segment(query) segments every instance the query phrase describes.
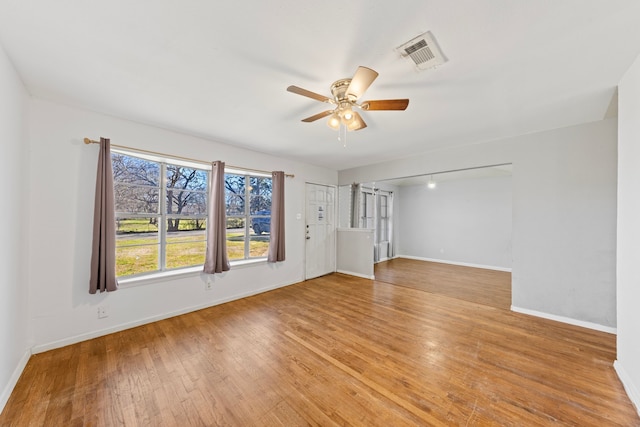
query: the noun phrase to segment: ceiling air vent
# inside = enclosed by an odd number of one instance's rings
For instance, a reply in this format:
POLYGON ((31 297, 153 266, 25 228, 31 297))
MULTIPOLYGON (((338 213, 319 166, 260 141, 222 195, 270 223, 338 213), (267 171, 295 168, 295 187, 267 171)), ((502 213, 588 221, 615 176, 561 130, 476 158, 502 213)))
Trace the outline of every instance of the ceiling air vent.
POLYGON ((432 33, 428 31, 396 48, 396 49, 403 57, 411 59, 419 70, 423 70, 438 66, 446 62, 447 60, 438 45, 432 33))

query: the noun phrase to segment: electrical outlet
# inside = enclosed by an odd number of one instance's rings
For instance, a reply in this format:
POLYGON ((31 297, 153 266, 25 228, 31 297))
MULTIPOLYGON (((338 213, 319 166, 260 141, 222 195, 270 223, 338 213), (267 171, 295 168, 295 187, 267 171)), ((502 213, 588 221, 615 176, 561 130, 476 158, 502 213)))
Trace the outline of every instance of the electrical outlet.
POLYGON ((212 282, 208 277, 205 282, 205 290, 212 290, 213 287, 212 282))
POLYGON ((106 306, 99 306, 98 309, 98 318, 104 318, 108 317, 108 313, 107 308, 106 306))

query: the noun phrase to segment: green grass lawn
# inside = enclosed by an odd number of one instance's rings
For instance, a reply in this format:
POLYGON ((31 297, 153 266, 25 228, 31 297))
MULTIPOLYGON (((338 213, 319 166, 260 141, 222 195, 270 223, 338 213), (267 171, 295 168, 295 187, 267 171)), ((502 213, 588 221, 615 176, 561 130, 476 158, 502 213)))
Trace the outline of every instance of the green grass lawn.
MULTIPOLYGON (((136 231, 136 235, 120 235, 116 240, 116 273, 118 277, 154 271, 158 271, 159 261, 159 246, 157 233, 150 233, 146 235, 139 232, 140 228, 135 228, 131 225, 129 233, 136 231)), ((206 245, 204 232, 183 233, 179 232, 168 233, 166 253, 166 267, 170 269, 180 267, 202 265, 205 257, 206 245)), ((244 233, 227 233, 227 252, 230 260, 244 259, 244 233)), ((269 242, 269 236, 251 236, 250 249, 250 257, 263 257, 267 255, 269 242)), ((148 224, 149 220, 142 220, 148 224)))

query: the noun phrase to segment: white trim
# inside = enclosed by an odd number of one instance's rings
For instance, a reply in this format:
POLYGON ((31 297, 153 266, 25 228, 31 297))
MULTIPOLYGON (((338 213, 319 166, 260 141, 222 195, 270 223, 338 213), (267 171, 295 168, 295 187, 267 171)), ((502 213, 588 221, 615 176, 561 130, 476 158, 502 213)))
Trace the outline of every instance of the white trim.
POLYGON ((456 265, 469 267, 486 269, 498 271, 511 272, 512 270, 511 268, 501 267, 470 263, 453 261, 421 257, 412 256, 408 255, 398 255, 393 258, 403 258, 424 261, 434 262, 446 264, 456 265))
POLYGON ((570 318, 537 311, 518 307, 512 305, 511 310, 515 312, 543 318, 590 329, 616 335, 618 330, 616 328, 570 318))
POLYGON ((5 387, 0 396, 0 414, 3 410, 10 397, 13 391, 32 354, 31 350, 27 349, 22 357, 19 361, 14 371, 5 387))
MULTIPOLYGON (((188 267, 151 273, 133 276, 125 276, 117 280, 121 289, 125 289, 138 286, 162 282, 179 278, 190 277, 202 275, 206 275, 203 271, 203 264, 198 266, 188 267)), ((251 258, 247 259, 230 261, 232 270, 249 267, 260 264, 267 264, 267 257, 251 258)))
POLYGON ((369 233, 373 231, 373 229, 365 228, 352 228, 344 227, 343 227, 336 228, 336 231, 345 232, 358 232, 363 233, 361 232, 368 233, 369 233))
POLYGON ((338 270, 335 272, 339 273, 354 276, 372 280, 375 280, 375 276, 373 275, 367 275, 359 273, 342 270, 338 270))
POLYGON ((633 383, 630 377, 622 365, 619 360, 615 360, 613 365, 616 372, 619 378, 622 383, 627 394, 639 415, 640 417, 640 392, 633 383))
POLYGON ((33 346, 31 349, 32 354, 36 354, 99 337, 147 324, 207 308, 248 297, 273 290, 295 284, 301 282, 297 280, 298 281, 271 286, 212 301, 167 313, 161 314, 99 330, 70 337, 48 343, 33 346))

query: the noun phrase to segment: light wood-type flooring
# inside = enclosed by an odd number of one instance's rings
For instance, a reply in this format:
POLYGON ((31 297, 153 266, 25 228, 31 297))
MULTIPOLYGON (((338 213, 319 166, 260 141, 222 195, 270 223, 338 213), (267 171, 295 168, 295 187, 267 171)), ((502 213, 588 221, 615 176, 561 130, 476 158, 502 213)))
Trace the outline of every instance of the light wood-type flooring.
POLYGON ((504 284, 485 283, 487 271, 437 265, 412 266, 395 260, 377 267, 380 282, 334 274, 247 298, 32 356, 0 418, 0 426, 300 426, 304 425, 403 426, 541 426, 548 425, 601 426, 640 426, 640 420, 614 371, 615 336, 512 312, 504 300, 504 284), (472 297, 480 282, 484 290, 475 302, 472 297))
POLYGON ((398 258, 375 264, 375 276, 376 280, 447 296, 458 299, 504 309, 511 309, 511 273, 493 270, 460 266, 402 258, 398 258))

